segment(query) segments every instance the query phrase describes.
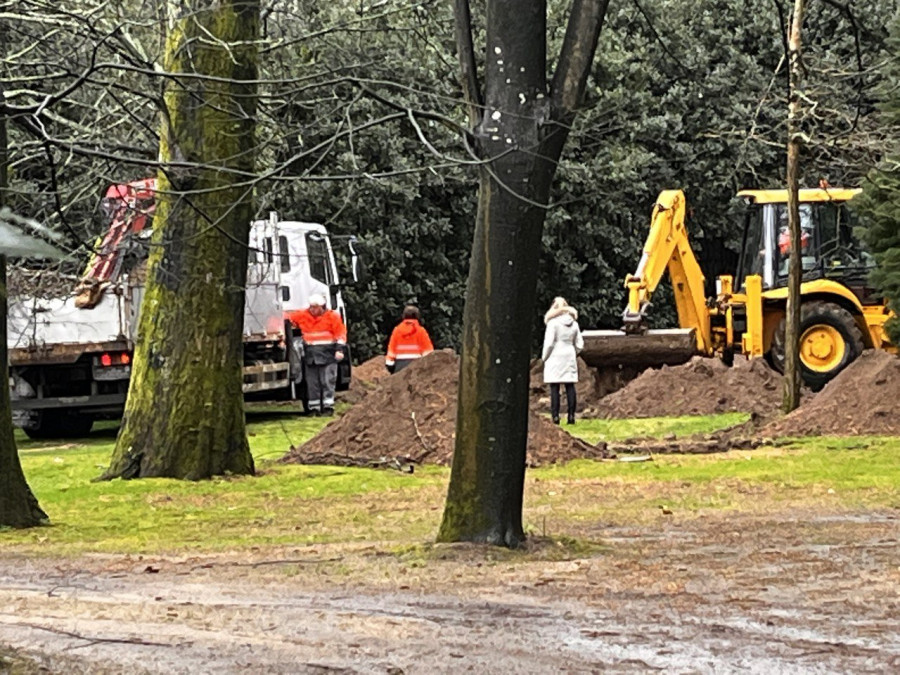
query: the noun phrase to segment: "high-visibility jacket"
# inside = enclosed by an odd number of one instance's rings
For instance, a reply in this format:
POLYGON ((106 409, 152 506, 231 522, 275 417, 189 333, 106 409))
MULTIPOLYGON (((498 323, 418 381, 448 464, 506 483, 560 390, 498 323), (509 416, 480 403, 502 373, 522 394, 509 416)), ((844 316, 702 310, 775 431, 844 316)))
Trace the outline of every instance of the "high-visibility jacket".
POLYGON ((423 357, 433 351, 433 345, 425 328, 421 326, 416 319, 405 319, 395 327, 391 334, 386 357, 386 367, 394 366, 396 370, 400 370, 416 359, 423 357))
POLYGON ((304 358, 309 365, 324 365, 335 362, 335 352, 345 345, 347 340, 347 332, 339 313, 333 310, 326 310, 321 316, 315 316, 307 309, 291 311, 286 313, 293 327, 300 330, 304 345, 304 358))

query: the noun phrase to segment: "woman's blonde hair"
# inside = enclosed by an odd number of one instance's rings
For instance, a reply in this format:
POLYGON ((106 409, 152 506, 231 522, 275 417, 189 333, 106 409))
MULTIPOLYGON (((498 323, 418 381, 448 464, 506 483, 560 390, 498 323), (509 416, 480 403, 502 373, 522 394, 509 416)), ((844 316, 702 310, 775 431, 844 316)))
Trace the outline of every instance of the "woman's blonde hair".
POLYGON ((577 320, 578 316, 577 310, 569 305, 563 297, 557 295, 554 299, 549 309, 544 316, 544 322, 547 323, 552 319, 563 314, 568 314, 572 316, 572 318, 577 320))

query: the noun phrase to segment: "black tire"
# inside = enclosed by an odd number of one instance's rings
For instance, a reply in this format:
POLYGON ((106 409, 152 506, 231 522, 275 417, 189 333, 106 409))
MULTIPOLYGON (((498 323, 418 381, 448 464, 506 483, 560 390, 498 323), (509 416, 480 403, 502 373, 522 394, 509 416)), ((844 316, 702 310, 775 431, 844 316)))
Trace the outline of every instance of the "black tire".
MULTIPOLYGON (((861 332, 850 312, 836 304, 822 301, 805 302, 801 307, 800 333, 801 337, 801 375, 804 383, 814 391, 818 391, 861 354, 864 347, 861 332), (804 356, 817 332, 829 335, 840 342, 837 351, 828 350, 828 356, 814 364, 811 357, 804 356)), ((774 334, 770 350, 765 356, 770 365, 780 373, 784 373, 784 349, 785 319, 782 319, 774 334)))
POLYGON ((23 428, 24 433, 33 440, 50 440, 70 438, 78 438, 86 436, 90 433, 93 425, 93 418, 87 415, 67 411, 45 410, 36 413, 31 423, 23 428))

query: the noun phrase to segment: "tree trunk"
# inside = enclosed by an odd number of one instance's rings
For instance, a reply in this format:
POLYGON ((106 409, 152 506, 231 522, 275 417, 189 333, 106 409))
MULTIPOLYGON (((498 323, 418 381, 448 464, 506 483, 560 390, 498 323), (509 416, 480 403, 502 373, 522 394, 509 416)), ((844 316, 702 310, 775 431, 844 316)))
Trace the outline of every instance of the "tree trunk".
POLYGON ((575 2, 552 93, 547 97, 546 68, 546 1, 493 0, 487 3, 487 20, 484 107, 477 89, 466 0, 458 0, 456 15, 463 84, 471 108, 473 147, 482 159, 478 211, 466 293, 455 448, 448 496, 438 539, 442 541, 473 541, 515 547, 523 540, 522 513, 528 421, 528 388, 538 263, 545 212, 555 171, 594 53, 607 2, 575 2))
MULTIPOLYGON (((42 510, 28 485, 21 467, 15 442, 11 414, 7 346, 7 328, 6 256, 0 253, 0 379, 0 440, 0 526, 22 528, 35 526, 46 522, 48 518, 46 513, 42 510)), ((5 167, 5 151, 3 161, 5 167)))
POLYGON ((790 69, 787 160, 786 177, 788 200, 788 220, 791 243, 789 261, 788 290, 785 324, 785 353, 782 409, 786 413, 798 408, 800 400, 801 368, 799 352, 799 344, 802 267, 802 234, 799 210, 798 183, 800 147, 803 139, 801 125, 801 106, 800 87, 803 75, 801 34, 804 10, 804 0, 795 0, 794 10, 789 32, 788 46, 790 69))
POLYGON ((226 0, 216 3, 169 0, 169 24, 164 66, 167 73, 162 120, 158 193, 146 292, 142 305, 134 363, 125 413, 113 457, 104 478, 165 476, 195 480, 223 474, 253 474, 254 465, 246 437, 242 390, 242 327, 251 208, 248 178, 253 169, 256 93, 259 0, 226 0))
MULTIPOLYGON (((12 422, 9 383, 7 340, 7 311, 6 256, 0 252, 0 526, 22 528, 35 526, 47 521, 47 514, 42 510, 27 483, 19 461, 12 422)), ((7 145, 6 114, 0 110, 0 209, 6 204, 8 150, 7 145)), ((4 88, 0 82, 0 107, 5 101, 4 88)), ((4 30, 4 34, 0 35, 0 46, 5 45, 5 26, 0 24, 0 30, 4 30)))

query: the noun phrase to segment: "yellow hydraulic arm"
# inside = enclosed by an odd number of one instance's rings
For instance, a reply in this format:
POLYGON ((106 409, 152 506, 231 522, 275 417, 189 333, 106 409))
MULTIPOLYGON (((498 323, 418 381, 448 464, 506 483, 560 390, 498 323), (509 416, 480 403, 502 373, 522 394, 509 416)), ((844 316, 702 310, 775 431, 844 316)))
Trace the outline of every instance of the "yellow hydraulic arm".
POLYGON ((682 190, 665 190, 659 196, 653 210, 650 229, 637 270, 626 278, 625 285, 629 294, 628 305, 623 313, 624 329, 626 333, 646 333, 645 319, 652 295, 667 269, 671 278, 680 328, 695 330, 698 351, 708 354, 712 352, 710 317, 706 302, 703 274, 690 245, 685 227, 686 200, 682 190))

